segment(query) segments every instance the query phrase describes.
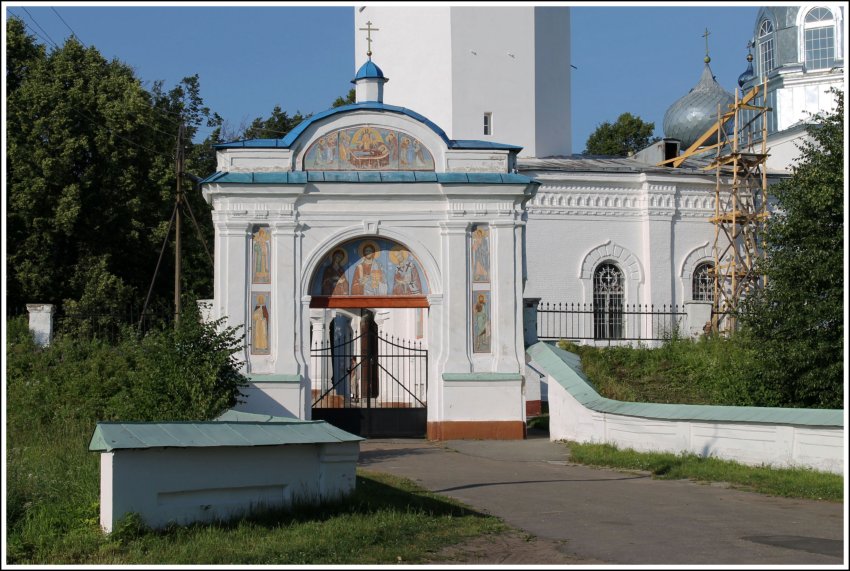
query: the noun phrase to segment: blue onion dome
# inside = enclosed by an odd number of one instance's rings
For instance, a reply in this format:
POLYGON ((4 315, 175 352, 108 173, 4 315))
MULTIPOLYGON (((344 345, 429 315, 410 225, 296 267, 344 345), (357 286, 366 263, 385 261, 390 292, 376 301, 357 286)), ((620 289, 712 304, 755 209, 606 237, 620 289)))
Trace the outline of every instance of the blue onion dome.
POLYGON ((369 58, 359 69, 352 83, 353 83, 361 79, 386 79, 381 69, 369 58))
MULTIPOLYGON (((720 86, 713 75, 706 56, 706 62, 700 79, 694 88, 676 102, 666 111, 663 122, 664 138, 671 138, 680 140, 683 148, 689 147, 710 128, 717 122, 718 104, 722 113, 727 111, 729 105, 734 103, 734 97, 720 86)), ((703 143, 709 145, 717 142, 716 135, 703 143)))
POLYGON ((747 68, 738 78, 738 83, 739 87, 743 89, 744 85, 755 77, 752 61, 753 61, 753 57, 751 53, 747 57, 748 64, 747 68))

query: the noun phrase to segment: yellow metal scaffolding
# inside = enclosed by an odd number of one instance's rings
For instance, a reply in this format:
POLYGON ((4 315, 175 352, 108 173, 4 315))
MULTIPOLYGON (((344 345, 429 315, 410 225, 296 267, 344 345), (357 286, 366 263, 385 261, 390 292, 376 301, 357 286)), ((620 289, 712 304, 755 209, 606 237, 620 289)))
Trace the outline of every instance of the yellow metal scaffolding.
POLYGON ((736 313, 748 293, 764 285, 764 278, 759 274, 758 261, 764 253, 763 232, 768 216, 766 163, 767 157, 767 113, 772 110, 766 106, 767 83, 766 78, 761 86, 757 85, 741 98, 736 88, 734 103, 723 113, 718 107, 718 121, 680 156, 658 163, 677 167, 690 156, 716 150, 715 160, 702 170, 716 170, 714 214, 709 220, 716 227, 713 249, 714 265, 712 272, 714 280, 713 294, 712 331, 717 332, 729 332, 736 327, 736 313), (717 134, 716 141, 713 145, 700 146, 717 134), (758 128, 761 132, 760 142, 756 142, 754 134, 758 128), (731 185, 725 188, 724 181, 731 178, 731 185), (761 105, 755 104, 761 94, 761 105))

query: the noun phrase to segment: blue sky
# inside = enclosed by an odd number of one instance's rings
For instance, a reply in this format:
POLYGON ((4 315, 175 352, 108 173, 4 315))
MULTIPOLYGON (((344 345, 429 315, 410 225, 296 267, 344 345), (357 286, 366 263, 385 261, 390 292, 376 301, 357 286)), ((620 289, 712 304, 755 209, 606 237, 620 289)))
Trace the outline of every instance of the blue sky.
MULTIPOLYGON (((107 58, 116 58, 133 67, 142 81, 164 80, 167 89, 185 76, 199 73, 204 102, 235 128, 260 116, 268 116, 276 103, 289 112, 317 112, 328 108, 336 97, 347 93, 354 73, 354 4, 294 6, 281 3, 171 5, 153 2, 143 6, 103 5, 78 6, 59 3, 4 3, 5 16, 19 15, 41 43, 63 43, 73 30, 86 45, 94 45, 107 58)), ((732 92, 739 74, 746 68, 746 44, 752 33, 759 5, 736 2, 693 5, 572 4, 572 84, 573 152, 581 152, 590 133, 603 121, 613 121, 625 111, 655 123, 657 135, 662 135, 663 115, 667 108, 698 82, 705 53, 704 29, 708 28, 712 70, 723 87, 732 92)), ((380 64, 379 43, 375 41, 375 61, 380 64)))

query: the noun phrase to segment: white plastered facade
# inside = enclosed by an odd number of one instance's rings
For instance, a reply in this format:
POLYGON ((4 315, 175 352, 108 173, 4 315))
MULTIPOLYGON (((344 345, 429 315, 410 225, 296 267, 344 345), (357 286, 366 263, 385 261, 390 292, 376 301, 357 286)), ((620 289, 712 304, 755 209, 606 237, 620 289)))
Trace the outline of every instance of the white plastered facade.
MULTIPOLYGON (((344 171, 341 181, 306 180, 302 183, 205 182, 203 194, 212 205, 215 230, 215 295, 211 317, 225 317, 230 325, 250 325, 251 283, 251 243, 253 228, 267 226, 270 232, 271 284, 260 287, 270 297, 269 336, 271 348, 268 355, 254 355, 247 344, 241 357, 252 380, 248 390, 251 394, 240 410, 310 419, 315 362, 310 359, 311 337, 326 331, 326 324, 340 311, 311 304, 311 284, 323 260, 334 247, 356 238, 386 239, 402 245, 420 262, 428 287, 423 344, 428 350, 427 408, 429 425, 453 414, 453 420, 481 420, 480 410, 466 416, 460 403, 446 403, 443 374, 517 374, 517 386, 496 383, 483 393, 497 403, 505 402, 505 390, 516 400, 524 362, 522 326, 522 235, 524 205, 537 187, 529 178, 513 175, 513 182, 473 182, 443 179, 424 182, 405 182, 394 179, 368 183, 350 179, 351 171, 344 171), (469 268, 470 232, 474 225, 485 224, 490 230, 492 285, 491 352, 473 353, 470 334, 471 280, 469 268)), ((405 133, 419 140, 433 155, 436 173, 479 171, 507 174, 516 154, 505 148, 454 148, 431 126, 407 114, 373 109, 356 109, 338 113, 313 121, 288 148, 221 148, 218 152, 218 171, 255 177, 256 173, 303 173, 305 153, 317 139, 340 129, 369 125, 405 133), (467 169, 469 161, 476 162, 477 169, 467 169)), ((519 405, 509 411, 502 405, 489 408, 484 421, 524 423, 519 405)), ((391 331, 395 324, 384 316, 382 325, 391 331)))

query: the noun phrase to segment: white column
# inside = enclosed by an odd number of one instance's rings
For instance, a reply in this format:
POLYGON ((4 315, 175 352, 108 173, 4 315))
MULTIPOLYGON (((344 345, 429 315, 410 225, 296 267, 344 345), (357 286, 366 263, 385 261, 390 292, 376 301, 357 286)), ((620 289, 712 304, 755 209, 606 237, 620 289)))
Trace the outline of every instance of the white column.
POLYGON ((27 304, 26 307, 29 313, 29 329, 33 336, 35 343, 40 346, 49 346, 52 340, 53 334, 53 320, 52 316, 55 310, 54 304, 27 304))
POLYGON ((309 345, 309 332, 303 340, 298 334, 299 325, 307 316, 302 315, 300 284, 299 242, 301 234, 299 224, 293 221, 283 221, 271 223, 274 256, 274 275, 272 280, 273 302, 277 308, 272 310, 275 316, 274 326, 276 333, 276 347, 275 374, 305 374, 305 349, 309 352, 309 347, 300 347, 302 342, 309 345))
POLYGON ((445 309, 445 318, 443 322, 441 361, 437 367, 439 373, 471 373, 472 367, 469 353, 470 317, 469 301, 470 297, 467 256, 467 238, 469 222, 465 221, 441 221, 441 245, 443 264, 443 285, 445 309))
POLYGON ((309 374, 311 380, 310 384, 312 390, 319 390, 324 392, 328 387, 332 369, 331 356, 326 318, 327 309, 310 309, 311 338, 310 343, 311 350, 309 374), (313 349, 318 349, 317 354, 313 354, 313 349))
POLYGON ((441 420, 443 385, 441 374, 443 369, 438 364, 444 363, 446 350, 443 341, 445 315, 444 299, 442 294, 429 294, 428 299, 429 307, 428 311, 427 342, 429 353, 427 388, 427 422, 435 422, 441 420))
POLYGON ((243 363, 243 373, 248 362, 247 347, 249 323, 247 319, 248 291, 248 248, 250 236, 250 223, 246 220, 226 220, 215 221, 216 241, 214 287, 217 312, 217 317, 226 317, 226 326, 240 326, 238 334, 245 334, 243 349, 237 356, 243 363))
POLYGON ((490 223, 491 233, 491 251, 493 259, 493 269, 491 277, 492 299, 492 350, 494 354, 494 372, 503 373, 521 373, 524 366, 524 360, 518 361, 518 349, 522 344, 522 317, 521 270, 516 233, 518 229, 514 220, 497 220, 490 223))

